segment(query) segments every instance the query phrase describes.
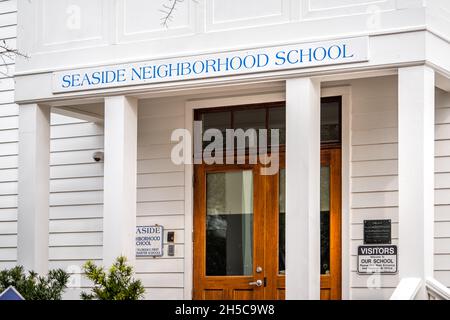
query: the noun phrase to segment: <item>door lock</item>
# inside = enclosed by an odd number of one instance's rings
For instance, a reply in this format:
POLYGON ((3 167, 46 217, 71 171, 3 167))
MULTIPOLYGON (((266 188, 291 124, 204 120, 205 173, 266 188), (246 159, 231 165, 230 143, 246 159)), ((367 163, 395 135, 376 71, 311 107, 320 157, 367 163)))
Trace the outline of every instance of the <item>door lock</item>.
POLYGON ((257 266, 256 268, 256 272, 259 273, 260 273, 264 270, 263 269, 261 266, 257 266))
POLYGON ((252 286, 261 287, 263 285, 263 281, 259 279, 254 282, 250 282, 249 285, 252 286))

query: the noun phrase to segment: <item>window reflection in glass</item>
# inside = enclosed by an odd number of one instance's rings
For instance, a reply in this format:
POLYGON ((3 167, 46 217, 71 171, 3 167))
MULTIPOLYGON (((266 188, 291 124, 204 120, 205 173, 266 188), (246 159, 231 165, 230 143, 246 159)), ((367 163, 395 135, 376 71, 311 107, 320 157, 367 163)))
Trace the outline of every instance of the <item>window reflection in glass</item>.
POLYGON ((207 216, 206 227, 206 276, 212 276, 235 275, 252 275, 253 269, 253 175, 251 170, 243 171, 208 173, 206 179, 206 204, 207 208, 206 212, 207 216))
MULTIPOLYGON (((278 129, 279 131, 279 142, 277 142, 281 145, 285 145, 286 126, 286 115, 285 108, 281 108, 279 107, 277 108, 273 108, 269 109, 269 129, 278 129)), ((276 145, 277 141, 273 141, 272 140, 271 145, 276 145)), ((268 132, 269 137, 270 136, 270 132, 268 132)))
POLYGON ((341 141, 341 133, 340 104, 338 101, 334 101, 330 102, 321 102, 321 143, 337 143, 341 141))
MULTIPOLYGON (((226 130, 227 129, 231 128, 231 113, 229 110, 224 112, 217 112, 205 113, 201 115, 203 133, 210 129, 218 129, 222 134, 225 138, 226 130)), ((206 147, 211 141, 203 141, 203 147, 206 147)))
POLYGON ((280 169, 279 176, 279 273, 284 275, 285 271, 285 169, 280 169))
POLYGON ((321 166, 320 189, 320 218, 321 240, 321 275, 330 274, 330 167, 328 166, 321 166))

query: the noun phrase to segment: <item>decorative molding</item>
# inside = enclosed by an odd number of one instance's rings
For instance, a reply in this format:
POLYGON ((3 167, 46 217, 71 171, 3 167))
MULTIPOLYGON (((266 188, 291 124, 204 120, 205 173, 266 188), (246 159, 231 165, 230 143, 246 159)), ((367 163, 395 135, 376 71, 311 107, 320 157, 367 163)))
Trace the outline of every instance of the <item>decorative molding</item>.
POLYGON ((164 0, 119 0, 117 6, 117 37, 119 43, 123 43, 141 41, 146 41, 161 38, 168 38, 176 36, 181 36, 194 33, 196 20, 197 3, 190 1, 184 1, 179 3, 176 11, 171 22, 167 28, 162 25, 161 20, 163 14, 159 9, 168 1, 164 0))
POLYGON ((285 23, 291 21, 291 7, 293 2, 298 2, 298 0, 248 0, 244 1, 236 0, 208 0, 205 5, 206 7, 206 31, 214 31, 236 29, 266 25, 285 23))
POLYGON ((378 14, 382 12, 394 10, 396 9, 396 0, 366 0, 368 1, 355 0, 302 0, 301 16, 301 20, 325 19, 342 16, 350 16, 358 14, 378 14))
POLYGON ((81 47, 92 47, 106 44, 108 42, 110 9, 112 2, 107 0, 82 0, 77 2, 68 0, 51 0, 35 2, 35 18, 36 22, 35 37, 36 41, 33 48, 34 53, 71 50, 81 47), (83 24, 88 23, 88 25, 83 24))

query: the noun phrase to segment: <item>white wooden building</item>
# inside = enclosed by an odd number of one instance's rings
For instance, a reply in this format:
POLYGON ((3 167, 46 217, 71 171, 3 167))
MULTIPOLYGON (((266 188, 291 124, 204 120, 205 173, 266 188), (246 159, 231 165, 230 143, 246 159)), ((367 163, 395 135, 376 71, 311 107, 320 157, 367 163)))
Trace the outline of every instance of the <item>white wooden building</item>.
POLYGON ((204 0, 179 2, 168 27, 161 24, 161 8, 172 1, 122 0, 1 0, 0 5, 0 39, 29 56, 1 64, 0 83, 0 270, 18 264, 42 273, 54 268, 64 268, 75 275, 64 298, 75 299, 91 285, 81 276, 81 266, 87 259, 109 266, 117 255, 126 254, 145 286, 147 299, 380 299, 399 298, 427 299, 436 282, 450 288, 450 2, 445 0, 245 0, 204 0), (260 176, 259 165, 176 164, 171 153, 177 142, 171 140, 174 129, 194 130, 194 120, 203 120, 203 126, 221 130, 242 128, 281 129, 280 170, 273 176, 260 176), (386 273, 361 273, 358 246, 394 246, 398 249, 396 269, 386 273), (163 257, 135 257, 135 227, 157 225, 164 226, 163 257), (392 229, 376 229, 365 228, 378 222, 392 229), (94 159, 94 152, 104 152, 99 162, 94 159), (174 241, 168 241, 169 232, 174 232, 174 241))

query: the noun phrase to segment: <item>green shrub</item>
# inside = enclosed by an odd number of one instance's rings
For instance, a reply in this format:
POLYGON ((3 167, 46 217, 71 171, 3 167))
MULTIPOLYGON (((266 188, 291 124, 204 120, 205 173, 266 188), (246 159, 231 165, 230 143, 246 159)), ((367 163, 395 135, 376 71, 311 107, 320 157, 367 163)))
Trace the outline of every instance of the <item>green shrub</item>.
POLYGON ((94 299, 101 300, 137 300, 142 298, 145 290, 140 280, 136 280, 132 278, 133 274, 133 268, 126 264, 126 258, 122 256, 117 258, 115 262, 106 273, 103 267, 98 267, 91 261, 86 262, 83 267, 87 277, 94 282, 94 286, 91 293, 82 292, 80 297, 84 300, 90 300, 94 299))
POLYGON ((0 271, 0 292, 2 292, 10 286, 15 287, 18 292, 27 300, 61 300, 62 293, 67 287, 69 276, 63 269, 50 270, 47 276, 40 276, 36 273, 30 270, 27 275, 24 270, 23 266, 17 266, 11 269, 0 271))

